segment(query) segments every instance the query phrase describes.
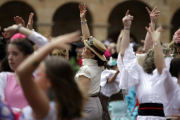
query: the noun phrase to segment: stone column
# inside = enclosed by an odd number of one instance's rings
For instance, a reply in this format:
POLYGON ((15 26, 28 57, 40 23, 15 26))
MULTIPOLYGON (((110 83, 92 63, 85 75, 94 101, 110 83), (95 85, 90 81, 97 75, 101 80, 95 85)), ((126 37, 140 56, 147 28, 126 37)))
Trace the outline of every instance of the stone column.
POLYGON ((171 37, 170 39, 171 33, 171 26, 172 28, 171 24, 164 24, 166 23, 162 24, 161 25, 163 29, 163 32, 161 34, 161 42, 164 43, 171 43, 169 42, 173 39, 171 37))
POLYGON ((45 34, 47 31, 51 36, 52 30, 53 22, 38 22, 36 23, 37 25, 37 31, 42 34, 45 34))
POLYGON ((105 23, 99 22, 101 23, 92 23, 92 30, 93 34, 92 35, 97 39, 102 41, 103 40, 107 40, 108 38, 108 31, 109 23, 105 23))

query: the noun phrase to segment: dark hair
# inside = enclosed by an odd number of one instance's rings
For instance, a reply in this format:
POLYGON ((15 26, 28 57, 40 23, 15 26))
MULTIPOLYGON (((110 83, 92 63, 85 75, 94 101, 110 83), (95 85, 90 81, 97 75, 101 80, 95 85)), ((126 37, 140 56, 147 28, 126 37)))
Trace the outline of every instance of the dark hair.
POLYGON ((98 66, 104 66, 105 67, 107 63, 107 61, 102 61, 92 50, 91 53, 95 55, 94 59, 97 60, 98 64, 98 66))
POLYGON ((171 60, 170 67, 169 72, 170 70, 171 76, 178 78, 178 77, 180 70, 180 58, 175 58, 171 60))
POLYGON ((11 70, 11 69, 8 62, 8 57, 7 56, 1 61, 0 72, 12 72, 14 70, 11 70))
POLYGON ((34 51, 34 49, 31 42, 27 39, 17 39, 9 43, 9 45, 13 44, 11 45, 16 45, 19 50, 25 55, 29 55, 33 53, 34 51))
MULTIPOLYGON (((29 55, 33 53, 34 51, 34 49, 31 43, 28 39, 17 39, 11 42, 8 42, 7 46, 11 44, 14 45, 16 45, 19 50, 25 55, 29 55)), ((4 71, 8 72, 12 72, 12 71, 9 65, 8 60, 8 55, 6 55, 6 57, 2 60, 0 70, 0 72, 4 71)))
POLYGON ((180 53, 177 52, 177 48, 179 48, 180 50, 180 43, 174 43, 173 46, 173 54, 175 54, 176 55, 180 53))
POLYGON ((133 51, 136 52, 137 52, 137 51, 139 47, 143 47, 141 45, 137 44, 136 43, 133 47, 133 51))
POLYGON ((150 49, 147 53, 144 60, 143 61, 142 66, 144 71, 149 74, 152 74, 154 70, 156 67, 155 68, 154 55, 154 50, 152 49, 150 49))
POLYGON ((72 69, 69 63, 64 58, 58 57, 53 57, 51 59, 47 59, 45 60, 46 72, 47 76, 51 79, 52 89, 55 99, 57 103, 58 119, 67 119, 69 120, 73 118, 77 118, 82 117, 83 103, 83 97, 74 79, 74 74, 72 69))

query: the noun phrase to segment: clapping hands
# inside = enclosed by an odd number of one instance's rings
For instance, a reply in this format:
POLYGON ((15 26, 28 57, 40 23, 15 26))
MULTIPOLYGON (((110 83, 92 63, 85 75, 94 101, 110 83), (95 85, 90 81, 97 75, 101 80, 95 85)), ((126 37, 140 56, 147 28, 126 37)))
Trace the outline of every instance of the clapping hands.
POLYGON ((132 17, 129 13, 129 10, 127 11, 125 16, 122 20, 123 23, 125 28, 130 28, 131 26, 132 21, 133 19, 133 15, 132 17))

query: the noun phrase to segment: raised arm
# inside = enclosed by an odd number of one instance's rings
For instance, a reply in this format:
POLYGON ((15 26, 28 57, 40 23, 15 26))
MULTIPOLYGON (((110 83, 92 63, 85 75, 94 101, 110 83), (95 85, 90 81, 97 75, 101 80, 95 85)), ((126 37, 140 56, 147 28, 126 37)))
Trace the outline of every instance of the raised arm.
POLYGON ((119 53, 120 51, 121 42, 123 34, 123 30, 122 29, 118 37, 117 43, 116 52, 119 53))
MULTIPOLYGON (((155 25, 157 20, 157 18, 159 15, 160 11, 156 11, 157 7, 157 5, 151 12, 146 6, 146 9, 149 14, 151 23, 150 23, 153 28, 154 29, 155 29, 155 25)), ((153 45, 153 41, 152 40, 151 35, 149 35, 148 31, 145 38, 145 40, 144 47, 146 52, 150 49, 151 49, 153 45)))
POLYGON ((154 53, 155 65, 160 75, 162 74, 162 70, 166 67, 165 61, 162 49, 160 41, 160 33, 159 29, 155 29, 157 30, 155 32, 154 29, 150 24, 150 26, 149 30, 146 26, 146 29, 152 38, 153 43, 154 47, 154 53))
POLYGON ((128 48, 130 41, 130 29, 133 18, 133 16, 129 15, 129 9, 126 13, 125 17, 122 19, 122 21, 124 25, 124 30, 122 39, 121 44, 120 50, 121 54, 120 52, 121 56, 121 60, 123 61, 124 54, 126 49, 128 48))
POLYGON ((117 69, 116 73, 110 78, 106 81, 109 83, 113 83, 114 82, 116 78, 119 73, 119 70, 117 69))
POLYGON ((81 27, 82 31, 83 39, 84 40, 90 37, 90 32, 87 24, 87 20, 85 19, 86 13, 87 12, 85 2, 84 4, 82 3, 80 4, 79 5, 80 15, 81 23, 81 27))

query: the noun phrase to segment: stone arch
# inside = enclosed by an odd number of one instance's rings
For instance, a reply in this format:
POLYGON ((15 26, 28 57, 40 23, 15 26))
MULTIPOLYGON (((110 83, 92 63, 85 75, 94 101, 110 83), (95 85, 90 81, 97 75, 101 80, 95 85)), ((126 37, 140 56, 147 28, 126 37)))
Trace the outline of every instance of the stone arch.
MULTIPOLYGON (((58 8, 53 17, 53 24, 54 22, 52 29, 52 36, 56 36, 67 33, 72 32, 77 30, 81 30, 80 19, 80 15, 78 5, 79 7, 79 3, 75 2, 69 2, 71 3, 67 3, 63 5, 59 8, 58 8)), ((92 18, 91 14, 88 9, 87 7, 88 13, 87 11, 86 17, 88 21, 88 25, 91 33, 92 28, 91 26, 92 22, 92 18)))
POLYGON ((34 29, 36 29, 36 25, 37 17, 35 11, 31 6, 24 2, 20 1, 11 1, 4 3, 0 8, 0 21, 2 30, 4 28, 12 25, 15 24, 13 17, 17 16, 21 16, 24 19, 25 23, 26 24, 27 24, 29 16, 29 15, 32 11, 34 14, 34 20, 33 18, 34 22, 34 29))
POLYGON ((179 23, 180 19, 180 7, 175 13, 172 18, 171 23, 171 36, 170 40, 172 40, 173 35, 175 32, 176 31, 180 28, 180 21, 179 23))
POLYGON ((145 3, 141 1, 126 1, 117 5, 112 11, 109 17, 109 19, 108 21, 110 25, 108 29, 108 38, 112 39, 115 43, 116 42, 120 31, 123 29, 122 19, 124 16, 127 10, 130 10, 130 14, 135 17, 132 23, 131 30, 131 35, 136 42, 139 43, 141 39, 145 39, 146 32, 145 27, 146 25, 147 27, 150 21, 149 15, 146 10, 145 7, 148 7, 151 11, 151 8, 145 3))

